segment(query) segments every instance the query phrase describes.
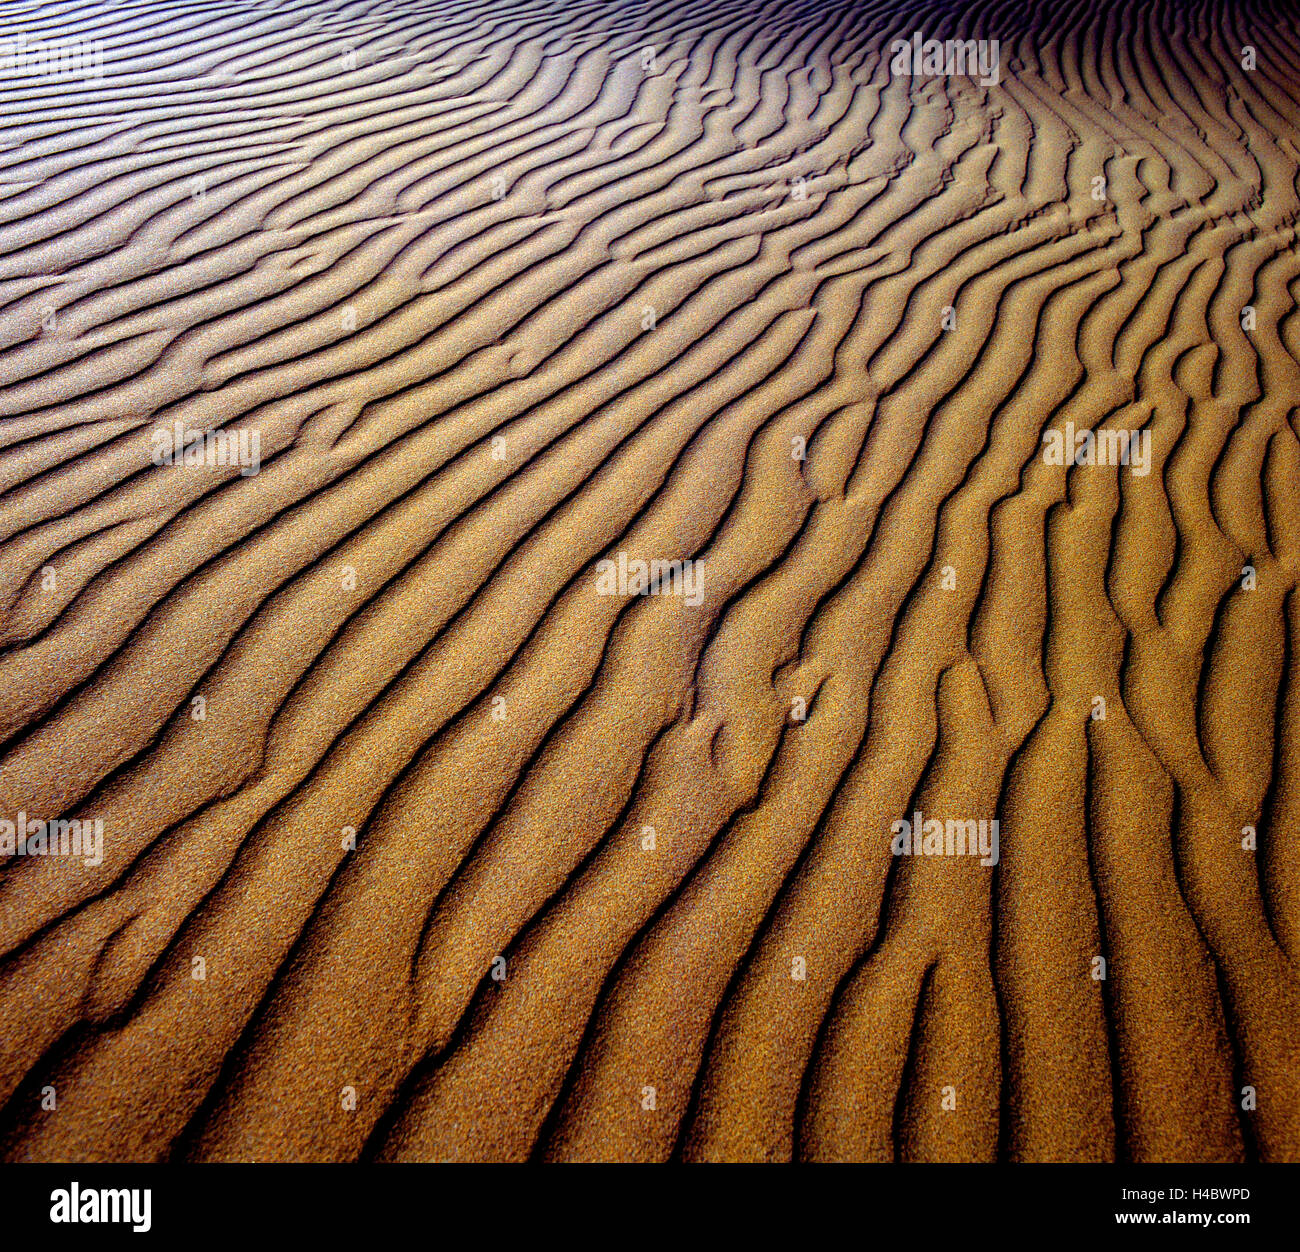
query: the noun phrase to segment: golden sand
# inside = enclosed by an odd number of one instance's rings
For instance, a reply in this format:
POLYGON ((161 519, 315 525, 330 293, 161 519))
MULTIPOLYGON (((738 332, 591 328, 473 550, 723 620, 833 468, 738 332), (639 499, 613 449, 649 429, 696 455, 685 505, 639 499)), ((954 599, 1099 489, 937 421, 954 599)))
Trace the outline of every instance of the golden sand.
POLYGON ((0 811, 16 832, 0 875, 0 1143, 8 1160, 1300 1159, 1300 320, 1296 315, 1300 46, 1292 14, 1265 0, 940 5, 826 0, 357 0, 57 3, 0 8, 0 34, 80 42, 103 55, 99 76, 0 69, 0 811), (893 44, 913 39, 997 41, 997 73, 920 72, 893 44), (103 822, 102 858, 18 849, 18 817, 103 822), (925 854, 927 821, 998 823, 998 855, 925 854), (915 849, 896 854, 900 822, 920 813, 915 849))

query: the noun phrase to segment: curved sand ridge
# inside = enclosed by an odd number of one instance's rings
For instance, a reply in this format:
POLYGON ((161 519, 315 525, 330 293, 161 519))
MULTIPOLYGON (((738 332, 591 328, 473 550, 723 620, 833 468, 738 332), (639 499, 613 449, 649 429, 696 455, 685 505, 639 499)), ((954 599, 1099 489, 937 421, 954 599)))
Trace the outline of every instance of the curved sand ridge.
POLYGON ((29 4, 5 21, 48 38, 102 42, 102 79, 0 78, 0 817, 102 819, 103 859, 14 854, 0 872, 0 1131, 9 1159, 1294 1159, 1300 1156, 1300 323, 1295 310, 1300 38, 1280 3, 1098 4, 961 5, 789 1, 169 3, 29 4), (912 36, 1000 41, 999 80, 891 73, 891 41, 912 36), (1000 823, 999 857, 893 855, 893 822, 914 814, 1000 823), (698 596, 601 594, 598 560, 702 561, 698 596), (261 466, 154 464, 157 431, 256 433, 261 466), (1050 463, 1044 432, 1148 431, 1148 464, 1050 463))

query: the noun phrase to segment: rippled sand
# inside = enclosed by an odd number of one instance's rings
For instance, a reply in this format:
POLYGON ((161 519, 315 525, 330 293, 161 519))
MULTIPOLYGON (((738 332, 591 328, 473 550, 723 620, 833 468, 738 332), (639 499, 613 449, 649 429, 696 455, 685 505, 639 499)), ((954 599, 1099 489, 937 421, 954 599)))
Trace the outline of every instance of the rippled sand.
POLYGON ((1300 318, 1296 317, 1300 38, 1287 7, 1258 0, 1010 5, 759 0, 426 0, 6 5, 0 27, 97 49, 102 77, 0 71, 0 821, 101 820, 103 857, 12 854, 0 870, 0 1143, 8 1159, 1300 1159, 1300 318), (997 74, 903 74, 891 44, 913 36, 998 42, 997 74), (911 816, 998 824, 996 854, 894 855, 911 816), (693 562, 651 596, 601 578, 651 560, 693 562))

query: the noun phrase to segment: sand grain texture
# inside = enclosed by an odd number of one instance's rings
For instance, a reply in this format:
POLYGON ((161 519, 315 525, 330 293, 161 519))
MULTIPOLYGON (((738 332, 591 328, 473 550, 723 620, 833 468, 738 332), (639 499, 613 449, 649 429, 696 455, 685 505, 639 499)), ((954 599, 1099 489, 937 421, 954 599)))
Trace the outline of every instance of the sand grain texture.
POLYGON ((0 818, 102 818, 104 861, 13 855, 0 869, 0 1144, 8 1160, 1300 1160, 1300 259, 1300 35, 1289 7, 1260 0, 1012 5, 756 0, 55 3, 0 8, 0 30, 103 42, 102 80, 0 79, 0 818), (998 82, 891 73, 890 41, 914 32, 1000 42, 998 82), (1000 822, 1000 859, 892 856, 891 822, 914 813, 1000 822), (703 597, 600 595, 596 562, 618 556, 703 561, 703 597), (153 435, 175 426, 258 434, 261 467, 153 464, 153 435), (1149 431, 1150 468, 1047 462, 1043 434, 1071 430, 1149 431))

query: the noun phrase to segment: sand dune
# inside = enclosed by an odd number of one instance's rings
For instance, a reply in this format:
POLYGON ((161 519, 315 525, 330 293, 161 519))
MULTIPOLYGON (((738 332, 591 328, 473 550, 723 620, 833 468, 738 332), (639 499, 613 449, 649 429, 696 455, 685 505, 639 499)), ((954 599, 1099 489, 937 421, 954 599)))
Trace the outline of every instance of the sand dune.
POLYGON ((0 806, 14 839, 0 871, 0 1145, 17 1160, 1179 1160, 1300 1159, 1300 260, 1300 35, 1286 6, 1259 0, 1015 5, 833 0, 356 0, 55 3, 7 6, 0 43, 26 31, 25 62, 0 71, 0 806), (914 36, 996 50, 996 73, 935 73, 893 45, 914 36), (102 821, 102 857, 19 847, 20 822, 102 821), (30 60, 36 37, 83 48, 82 73, 52 75, 30 60), (635 581, 651 561, 672 562, 649 595, 635 581))

